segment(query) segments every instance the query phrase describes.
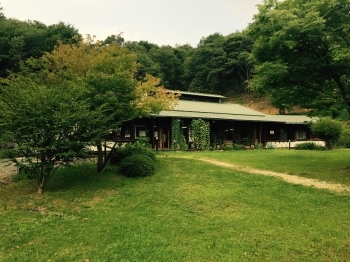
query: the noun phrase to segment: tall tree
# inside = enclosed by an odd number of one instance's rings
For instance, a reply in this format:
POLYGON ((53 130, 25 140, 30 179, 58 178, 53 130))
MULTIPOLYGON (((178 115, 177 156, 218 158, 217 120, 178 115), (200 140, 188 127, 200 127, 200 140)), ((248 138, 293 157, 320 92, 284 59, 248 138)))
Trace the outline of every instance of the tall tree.
POLYGON ((76 43, 80 38, 78 31, 73 27, 71 25, 60 22, 56 24, 48 26, 38 21, 22 21, 14 19, 8 19, 2 15, 0 15, 0 77, 4 77, 8 76, 9 72, 18 72, 20 68, 19 63, 31 57, 38 58, 46 52, 50 52, 58 43, 58 39, 64 43, 76 43))
POLYGON ((227 36, 223 36, 217 33, 216 33, 205 38, 202 38, 198 46, 186 61, 185 66, 185 74, 190 83, 189 90, 192 91, 224 94, 229 91, 233 90, 238 91, 244 90, 246 86, 246 81, 250 79, 252 64, 249 59, 253 41, 246 33, 237 32, 227 36))
POLYGON ((254 17, 254 21, 249 28, 251 35, 255 40, 253 55, 255 66, 254 78, 250 83, 253 88, 260 90, 270 95, 274 103, 281 111, 291 106, 296 105, 317 110, 328 114, 343 107, 350 113, 350 15, 350 4, 348 0, 287 0, 283 1, 267 0, 259 8, 259 13, 254 17))
POLYGON ((159 47, 154 47, 149 50, 148 53, 150 57, 153 61, 159 65, 161 73, 161 84, 167 88, 177 90, 182 89, 181 84, 181 78, 183 74, 183 66, 180 59, 175 55, 174 49, 170 46, 163 46, 159 47))
POLYGON ((137 67, 138 69, 135 75, 137 79, 137 80, 141 81, 146 78, 146 75, 149 74, 158 78, 162 77, 161 69, 159 64, 153 61, 151 57, 149 56, 148 51, 144 45, 143 42, 126 42, 124 45, 130 53, 136 54, 136 58, 138 66, 137 67))

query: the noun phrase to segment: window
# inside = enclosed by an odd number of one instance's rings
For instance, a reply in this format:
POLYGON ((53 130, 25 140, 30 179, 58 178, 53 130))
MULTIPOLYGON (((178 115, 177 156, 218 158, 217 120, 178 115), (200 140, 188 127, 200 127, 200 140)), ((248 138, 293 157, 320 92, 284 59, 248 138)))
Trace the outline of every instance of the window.
POLYGON ((135 138, 138 139, 141 137, 146 137, 146 126, 136 125, 135 128, 135 138))
POLYGON ((280 140, 287 140, 287 134, 286 130, 282 129, 280 131, 280 140))
POLYGON ((306 139, 306 131, 302 130, 298 130, 297 133, 297 140, 301 140, 306 139))

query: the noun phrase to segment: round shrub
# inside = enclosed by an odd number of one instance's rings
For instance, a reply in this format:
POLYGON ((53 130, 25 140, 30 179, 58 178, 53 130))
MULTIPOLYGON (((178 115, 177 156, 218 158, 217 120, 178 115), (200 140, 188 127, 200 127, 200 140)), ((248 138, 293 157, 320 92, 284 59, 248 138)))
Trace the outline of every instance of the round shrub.
POLYGON ((153 174, 154 172, 154 161, 148 156, 140 154, 134 154, 123 159, 120 164, 120 170, 121 174, 127 177, 140 177, 149 176, 153 174))
POLYGON ((129 156, 137 154, 148 156, 150 159, 155 160, 156 158, 155 153, 151 150, 147 148, 144 147, 131 145, 132 146, 127 146, 123 148, 118 148, 114 153, 111 159, 111 164, 120 164, 122 160, 129 156))

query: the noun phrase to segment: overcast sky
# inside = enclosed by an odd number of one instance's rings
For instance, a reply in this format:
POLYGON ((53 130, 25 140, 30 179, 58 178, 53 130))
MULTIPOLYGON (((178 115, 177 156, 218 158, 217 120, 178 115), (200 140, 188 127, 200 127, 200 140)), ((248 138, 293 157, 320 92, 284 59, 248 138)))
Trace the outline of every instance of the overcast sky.
POLYGON ((136 41, 145 40, 158 45, 169 45, 174 46, 178 44, 182 45, 187 43, 194 47, 199 43, 200 39, 216 32, 226 35, 245 29, 257 12, 257 4, 262 4, 264 0, 0 0, 0 4, 3 8, 4 15, 8 18, 15 18, 21 20, 36 20, 48 25, 54 24, 60 21, 74 26, 82 34, 95 35, 98 40, 104 40, 107 36, 121 32, 126 41, 136 41))

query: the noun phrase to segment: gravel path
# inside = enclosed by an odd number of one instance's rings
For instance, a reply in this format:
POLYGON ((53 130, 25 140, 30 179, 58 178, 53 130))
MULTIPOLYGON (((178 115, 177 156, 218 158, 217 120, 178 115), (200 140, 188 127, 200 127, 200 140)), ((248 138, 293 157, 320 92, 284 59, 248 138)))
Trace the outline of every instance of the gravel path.
POLYGON ((2 160, 4 159, 0 160, 0 185, 2 184, 6 184, 10 182, 13 175, 17 173, 17 169, 14 165, 13 162, 8 161, 10 160, 2 160))

